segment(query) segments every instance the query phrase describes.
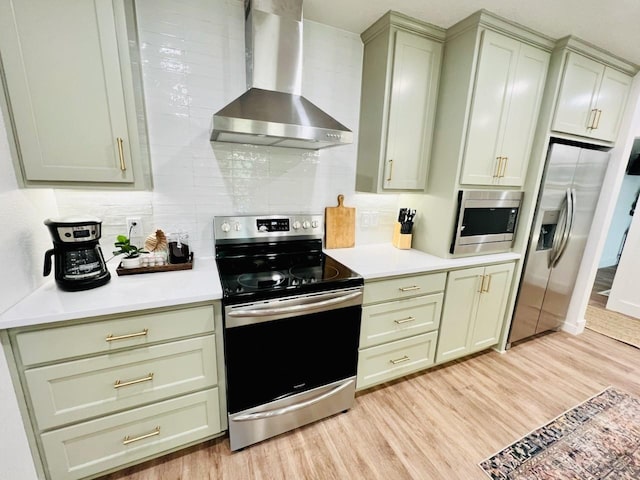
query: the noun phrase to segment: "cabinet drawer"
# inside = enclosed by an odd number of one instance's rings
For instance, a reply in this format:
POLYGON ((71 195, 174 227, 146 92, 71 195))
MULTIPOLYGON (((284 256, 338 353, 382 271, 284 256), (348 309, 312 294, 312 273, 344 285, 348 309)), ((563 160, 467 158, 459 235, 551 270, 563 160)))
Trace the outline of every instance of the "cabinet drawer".
POLYGON ((136 346, 214 331, 214 310, 212 306, 199 307, 139 315, 133 315, 109 320, 17 333, 16 339, 22 362, 25 366, 83 355, 107 352, 125 347, 136 346))
POLYGON ((362 324, 360 334, 360 348, 363 348, 428 332, 437 329, 439 325, 442 307, 443 293, 417 297, 393 302, 367 306, 363 307, 362 314, 362 324))
POLYGON ((366 304, 391 300, 398 300, 404 298, 438 292, 444 290, 446 279, 446 273, 442 273, 404 277, 378 281, 365 284, 363 302, 366 306, 366 304))
POLYGON ((360 350, 357 374, 357 389, 361 389, 399 377, 427 367, 434 363, 435 349, 438 331, 428 333, 360 350))
POLYGON ((52 480, 67 480, 83 478, 94 474, 214 435, 220 431, 220 419, 218 395, 218 389, 214 388, 159 403, 45 433, 41 436, 44 453, 52 480))
POLYGON ((141 348, 27 370, 25 375, 39 429, 42 430, 133 407, 217 385, 217 372, 214 335, 184 340, 141 348))

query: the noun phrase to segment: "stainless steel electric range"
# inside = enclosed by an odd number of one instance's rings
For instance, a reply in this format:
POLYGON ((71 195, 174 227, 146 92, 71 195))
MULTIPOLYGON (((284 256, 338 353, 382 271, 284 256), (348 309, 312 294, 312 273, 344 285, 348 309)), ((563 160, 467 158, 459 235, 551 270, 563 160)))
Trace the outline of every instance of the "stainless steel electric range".
POLYGON ((214 221, 215 249, 216 260, 223 290, 224 334, 230 445, 235 450, 328 416, 347 410, 353 405, 354 399, 363 285, 362 277, 322 252, 323 215, 273 215, 254 216, 216 217, 214 221))

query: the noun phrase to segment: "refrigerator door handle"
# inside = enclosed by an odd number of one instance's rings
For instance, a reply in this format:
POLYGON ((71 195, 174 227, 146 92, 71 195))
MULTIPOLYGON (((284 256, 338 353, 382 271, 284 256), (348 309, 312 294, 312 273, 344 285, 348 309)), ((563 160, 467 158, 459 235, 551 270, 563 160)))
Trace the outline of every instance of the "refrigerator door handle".
POLYGON ((568 208, 568 197, 564 197, 562 201, 556 229, 553 236, 552 243, 548 258, 548 267, 549 269, 553 268, 554 263, 558 255, 566 229, 568 208))
POLYGON ((571 238, 572 230, 575 217, 576 201, 576 193, 574 188, 567 188, 567 215, 566 226, 563 233, 563 237, 557 254, 553 262, 552 267, 555 267, 559 263, 567 248, 569 241, 571 238))

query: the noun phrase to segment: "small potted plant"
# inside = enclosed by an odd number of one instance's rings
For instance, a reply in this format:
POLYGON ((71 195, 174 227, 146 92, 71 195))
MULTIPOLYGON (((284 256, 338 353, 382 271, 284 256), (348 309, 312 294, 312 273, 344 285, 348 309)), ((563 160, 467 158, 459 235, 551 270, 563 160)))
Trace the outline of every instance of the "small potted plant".
POLYGON ((113 244, 119 249, 113 251, 114 255, 123 254, 124 256, 121 263, 123 268, 136 268, 140 266, 140 253, 148 253, 146 250, 139 248, 131 243, 130 238, 124 235, 118 235, 115 243, 113 244))

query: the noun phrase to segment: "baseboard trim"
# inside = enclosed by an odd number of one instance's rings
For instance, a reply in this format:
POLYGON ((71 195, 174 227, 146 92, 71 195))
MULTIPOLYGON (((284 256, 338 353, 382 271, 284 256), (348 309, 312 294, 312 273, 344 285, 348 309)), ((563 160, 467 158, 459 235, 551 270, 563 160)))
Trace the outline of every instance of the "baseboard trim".
POLYGON ((559 330, 569 333, 573 335, 577 335, 582 334, 584 330, 586 325, 586 320, 587 319, 583 318, 577 322, 567 322, 563 323, 559 330))

